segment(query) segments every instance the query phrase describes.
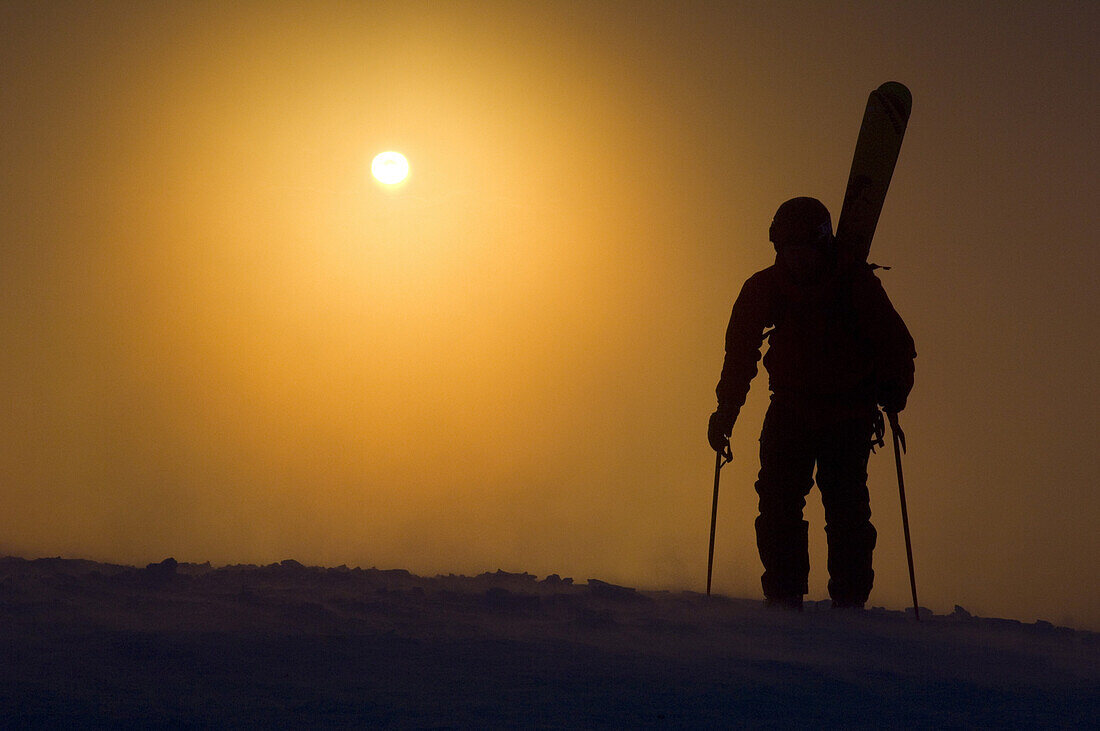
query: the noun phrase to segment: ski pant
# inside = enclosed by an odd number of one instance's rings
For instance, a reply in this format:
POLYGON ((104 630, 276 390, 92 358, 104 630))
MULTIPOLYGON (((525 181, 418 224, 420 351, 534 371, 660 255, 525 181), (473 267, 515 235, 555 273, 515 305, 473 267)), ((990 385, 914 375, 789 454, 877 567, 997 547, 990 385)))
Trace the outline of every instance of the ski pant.
POLYGON ((773 401, 766 415, 760 441, 761 467, 756 487, 759 498, 759 515, 755 523, 759 553, 765 570, 762 579, 763 594, 770 599, 801 597, 807 593, 809 569, 807 523, 803 518, 804 502, 814 483, 814 466, 825 513, 828 550, 829 594, 837 604, 861 604, 867 600, 873 583, 872 555, 878 535, 872 525, 867 484, 867 468, 873 424, 869 418, 847 418, 836 422, 816 423, 773 401))

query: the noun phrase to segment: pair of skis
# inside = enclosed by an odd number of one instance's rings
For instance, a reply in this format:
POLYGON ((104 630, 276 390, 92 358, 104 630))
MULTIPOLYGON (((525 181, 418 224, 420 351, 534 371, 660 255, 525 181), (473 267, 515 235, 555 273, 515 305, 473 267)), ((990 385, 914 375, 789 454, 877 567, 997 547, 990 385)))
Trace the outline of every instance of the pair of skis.
MULTIPOLYGON (((865 110, 854 154, 836 234, 840 266, 849 266, 866 263, 875 230, 898 157, 912 106, 912 96, 907 87, 897 82, 886 82, 870 93, 865 110)), ((910 535, 900 455, 905 449, 904 435, 897 420, 897 414, 888 414, 892 432, 900 495, 904 533, 915 617, 919 617, 910 535)), ((707 579, 707 596, 711 593, 714 542, 720 474, 721 467, 732 458, 728 447, 716 455, 707 579)))

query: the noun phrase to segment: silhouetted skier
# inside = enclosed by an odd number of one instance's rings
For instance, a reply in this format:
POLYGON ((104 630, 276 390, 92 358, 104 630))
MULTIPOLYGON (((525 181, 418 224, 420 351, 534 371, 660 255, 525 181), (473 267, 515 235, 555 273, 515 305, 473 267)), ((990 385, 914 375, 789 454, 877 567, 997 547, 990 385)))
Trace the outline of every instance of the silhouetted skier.
POLYGON ((766 605, 800 609, 808 587, 808 523, 803 520, 804 501, 814 483, 814 466, 825 512, 828 547, 829 592, 835 607, 863 607, 873 584, 872 555, 877 535, 871 523, 866 469, 873 436, 883 435, 879 404, 890 414, 902 411, 913 384, 915 350, 912 338, 869 265, 839 266, 829 212, 814 198, 795 198, 779 206, 769 233, 777 253, 775 264, 747 279, 734 305, 725 339, 725 359, 717 388, 718 408, 709 420, 708 439, 715 451, 724 450, 755 373, 765 337, 770 343, 764 362, 772 395, 760 438, 759 513, 755 523, 758 547, 764 570, 762 584, 766 605))

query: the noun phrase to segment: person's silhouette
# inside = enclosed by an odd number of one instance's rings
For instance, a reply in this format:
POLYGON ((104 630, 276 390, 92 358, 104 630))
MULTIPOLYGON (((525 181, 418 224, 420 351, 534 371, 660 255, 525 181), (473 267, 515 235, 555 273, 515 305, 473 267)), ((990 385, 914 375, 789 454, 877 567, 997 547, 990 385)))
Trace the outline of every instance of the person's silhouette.
POLYGON ((829 592, 835 607, 863 607, 873 584, 872 556, 877 534, 871 523, 866 467, 874 435, 882 437, 881 405, 889 414, 902 411, 913 384, 915 350, 912 338, 868 263, 847 266, 839 262, 828 209, 816 199, 803 197, 784 202, 776 213, 769 232, 777 253, 776 263, 748 278, 735 302, 726 334, 724 363, 716 392, 719 406, 709 419, 708 438, 714 450, 724 450, 755 373, 764 339, 770 343, 763 360, 772 394, 760 439, 759 514, 755 522, 758 548, 764 568, 762 584, 766 605, 799 609, 808 590, 808 525, 803 519, 804 501, 814 483, 814 468, 825 512, 828 549, 829 592))

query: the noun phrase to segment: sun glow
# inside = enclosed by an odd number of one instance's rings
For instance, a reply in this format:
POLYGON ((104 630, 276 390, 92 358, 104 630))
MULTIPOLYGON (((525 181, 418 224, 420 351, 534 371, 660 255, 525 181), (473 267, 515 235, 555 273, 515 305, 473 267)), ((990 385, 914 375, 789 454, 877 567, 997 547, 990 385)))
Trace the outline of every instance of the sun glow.
POLYGON ((373 160, 371 166, 372 175, 380 182, 387 185, 395 185, 405 180, 409 172, 409 165, 407 160, 401 153, 390 151, 379 153, 373 160))

